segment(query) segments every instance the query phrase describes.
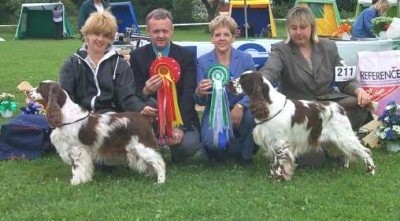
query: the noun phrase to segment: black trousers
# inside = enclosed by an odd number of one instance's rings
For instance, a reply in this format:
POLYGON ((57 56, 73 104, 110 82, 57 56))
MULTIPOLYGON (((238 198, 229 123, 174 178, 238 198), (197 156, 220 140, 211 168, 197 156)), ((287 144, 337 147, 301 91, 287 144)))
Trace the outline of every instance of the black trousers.
POLYGON ((59 40, 63 39, 63 23, 62 21, 60 22, 55 22, 54 25, 55 23, 54 30, 54 36, 55 40, 59 40))

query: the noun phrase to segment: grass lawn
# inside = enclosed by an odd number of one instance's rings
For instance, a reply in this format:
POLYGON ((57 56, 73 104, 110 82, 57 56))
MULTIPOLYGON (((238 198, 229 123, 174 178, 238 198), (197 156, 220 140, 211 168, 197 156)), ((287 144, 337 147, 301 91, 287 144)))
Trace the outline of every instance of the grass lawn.
MULTIPOLYGON (((266 177, 268 165, 261 152, 257 154, 253 164, 247 167, 238 166, 234 161, 224 165, 208 165, 201 156, 181 164, 172 164, 167 159, 167 180, 165 186, 154 185, 155 178, 142 176, 126 168, 115 168, 109 171, 96 170, 93 182, 77 186, 69 186, 70 168, 62 162, 56 153, 50 152, 40 159, 31 161, 0 161, 0 220, 398 220, 400 216, 399 203, 400 172, 399 168, 400 154, 389 154, 379 149, 373 149, 373 156, 378 169, 375 176, 366 176, 362 162, 357 161, 348 169, 341 169, 333 162, 320 169, 297 169, 292 181, 280 183, 269 181, 266 177)), ((15 94, 21 107, 25 97, 15 88, 21 81, 28 80, 34 85, 45 79, 57 80, 60 67, 68 56, 74 52, 82 43, 76 39, 59 41, 49 40, 12 40, 13 32, 0 30, 0 37, 5 38, 6 42, 0 42, 0 91, 15 94)), ((203 29, 198 31, 176 31, 176 40, 209 40, 203 29)), ((0 119, 1 125, 6 120, 0 119)))

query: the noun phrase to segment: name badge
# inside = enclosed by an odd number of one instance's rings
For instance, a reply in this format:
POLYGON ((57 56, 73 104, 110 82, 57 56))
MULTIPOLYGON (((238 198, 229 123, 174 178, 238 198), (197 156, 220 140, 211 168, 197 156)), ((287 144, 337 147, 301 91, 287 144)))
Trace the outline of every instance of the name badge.
POLYGON ((338 82, 342 82, 351 80, 355 78, 356 76, 356 66, 335 66, 335 81, 338 82))

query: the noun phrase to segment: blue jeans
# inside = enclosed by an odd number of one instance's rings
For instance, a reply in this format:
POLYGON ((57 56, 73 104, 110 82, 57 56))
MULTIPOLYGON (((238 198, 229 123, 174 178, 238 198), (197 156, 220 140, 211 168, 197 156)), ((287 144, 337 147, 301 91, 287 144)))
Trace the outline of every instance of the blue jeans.
POLYGON ((233 129, 233 137, 229 141, 228 147, 224 150, 221 150, 217 147, 213 146, 213 131, 209 124, 209 109, 207 108, 203 114, 201 122, 201 139, 203 146, 204 151, 209 159, 213 159, 217 161, 225 161, 232 158, 236 158, 242 160, 251 160, 254 153, 256 152, 257 148, 254 142, 252 132, 255 125, 254 117, 251 115, 250 110, 246 108, 244 109, 243 118, 239 127, 233 129))

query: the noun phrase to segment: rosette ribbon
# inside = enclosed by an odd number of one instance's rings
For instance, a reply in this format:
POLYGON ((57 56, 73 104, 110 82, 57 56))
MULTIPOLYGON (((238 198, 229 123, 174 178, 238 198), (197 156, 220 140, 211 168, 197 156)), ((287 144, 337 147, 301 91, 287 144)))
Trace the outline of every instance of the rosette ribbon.
POLYGON ((230 118, 230 114, 228 101, 227 94, 225 87, 230 79, 230 75, 228 69, 221 65, 215 65, 210 68, 208 72, 208 78, 212 80, 213 84, 213 88, 212 93, 209 120, 209 125, 213 130, 213 146, 217 147, 222 150, 226 149, 229 142, 229 138, 233 135, 232 130, 230 118))
POLYGON ((159 142, 162 144, 169 143, 172 139, 172 128, 178 126, 183 125, 183 123, 178 104, 177 92, 176 87, 176 83, 179 79, 181 74, 181 70, 179 65, 175 59, 168 57, 160 57, 153 61, 150 67, 150 76, 156 75, 160 75, 163 79, 162 83, 157 91, 158 119, 159 138, 159 142))

